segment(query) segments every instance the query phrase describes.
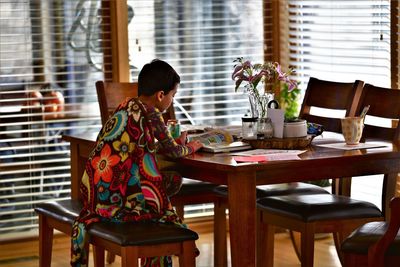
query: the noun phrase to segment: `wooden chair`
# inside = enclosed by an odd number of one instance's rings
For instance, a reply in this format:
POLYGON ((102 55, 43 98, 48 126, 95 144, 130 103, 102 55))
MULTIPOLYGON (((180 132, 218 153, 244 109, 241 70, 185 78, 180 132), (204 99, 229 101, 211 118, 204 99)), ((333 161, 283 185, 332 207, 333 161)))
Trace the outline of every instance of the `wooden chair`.
MULTIPOLYGON (((358 79, 353 83, 345 83, 322 80, 312 77, 310 77, 301 108, 299 116, 301 119, 305 119, 306 121, 323 125, 325 131, 341 133, 341 122, 340 118, 336 117, 318 114, 318 112, 312 112, 312 108, 321 108, 336 111, 345 111, 344 117, 347 116, 354 116, 356 113, 357 105, 361 96, 362 90, 364 83, 358 79)), ((342 178, 343 179, 332 179, 332 193, 337 194, 346 195, 350 195, 350 178, 346 179, 342 178)), ((296 253, 300 256, 300 252, 296 249, 296 253)))
MULTIPOLYGON (((89 229, 90 241, 94 248, 94 267, 104 267, 104 249, 121 256, 121 265, 125 267, 138 266, 138 259, 142 257, 170 255, 171 254, 179 256, 180 266, 195 266, 195 242, 198 238, 197 233, 185 228, 148 223, 136 223, 114 224, 100 222, 94 225, 89 229)), ((35 210, 39 216, 39 267, 50 267, 52 258, 52 249, 53 233, 55 229, 71 236, 73 222, 82 208, 82 203, 77 197, 75 192, 70 200, 55 201, 37 204, 35 210)), ((77 188, 76 184, 80 182, 80 176, 75 175, 71 177, 72 188, 77 188)), ((71 160, 78 160, 72 156, 76 153, 71 153, 71 160)))
MULTIPOLYGON (((338 233, 335 239, 338 243, 353 230, 362 224, 371 221, 383 219, 386 213, 387 208, 385 204, 389 198, 393 195, 397 176, 396 174, 384 175, 382 195, 382 212, 370 202, 360 201, 344 196, 320 196, 316 195, 312 196, 305 196, 302 198, 291 197, 273 198, 265 198, 258 203, 262 213, 263 229, 264 233, 270 231, 270 226, 286 224, 294 230, 302 233, 302 266, 312 266, 313 262, 313 237, 314 233, 323 232, 329 232, 338 233)), ((355 108, 355 114, 359 114, 364 106, 369 105, 371 106, 368 114, 377 117, 399 120, 400 116, 400 108, 398 104, 400 101, 400 90, 391 90, 384 88, 376 87, 368 84, 363 87, 362 93, 358 102, 354 102, 355 108)), ((385 140, 399 142, 399 127, 397 123, 397 127, 385 128, 378 126, 366 125, 363 134, 363 139, 370 139, 377 138, 381 140, 385 140)), ((267 249, 271 254, 271 244, 266 241, 263 245, 262 251, 267 249)))
MULTIPOLYGON (((391 211, 390 222, 373 222, 365 224, 352 233, 342 244, 341 250, 344 254, 344 266, 378 266, 398 266, 400 261, 400 235, 397 234, 400 226, 400 218, 398 215, 400 212, 400 198, 394 198, 391 202, 391 211)), ((399 100, 400 102, 400 90, 377 87, 370 84, 365 84, 363 93, 358 110, 360 110, 366 105, 371 105, 367 115, 367 120, 369 115, 389 119, 395 119, 392 128, 388 127, 381 127, 372 125, 365 123, 363 134, 363 139, 375 139, 383 138, 387 140, 393 139, 400 140, 400 127, 394 125, 399 125, 400 113, 399 100)), ((392 180, 383 194, 382 201, 385 201, 391 194, 394 186, 392 180)), ((382 202, 383 212, 388 209, 382 202)), ((384 181, 387 182, 386 176, 384 181)))
MULTIPOLYGON (((191 179, 183 178, 183 183, 179 193, 171 197, 171 201, 180 216, 184 218, 184 205, 190 205, 208 203, 214 203, 214 266, 227 266, 226 216, 225 214, 226 206, 226 198, 215 190, 220 186, 209 183, 196 181, 191 179)), ((103 125, 121 102, 125 99, 137 96, 138 83, 117 83, 97 81, 96 86, 102 121, 103 125)), ((164 120, 175 119, 175 113, 172 104, 164 115, 164 120)), ((113 256, 109 254, 107 258, 109 263, 113 262, 113 256)), ((166 162, 162 165, 168 165, 166 162)))
MULTIPOLYGON (((122 266, 137 266, 138 258, 142 257, 167 255, 171 254, 179 256, 180 266, 195 266, 195 245, 194 241, 198 239, 198 235, 194 232, 188 229, 172 226, 167 226, 156 224, 138 224, 132 223, 118 224, 118 227, 112 226, 108 223, 97 223, 89 229, 90 241, 94 248, 94 267, 100 267, 104 266, 104 249, 121 256, 121 260, 122 266)), ((37 204, 35 210, 39 216, 39 267, 50 267, 52 258, 52 245, 54 229, 71 236, 73 222, 83 207, 78 192, 72 192, 70 200, 55 201, 37 204)), ((89 147, 82 146, 71 149, 71 161, 80 161, 81 169, 87 159, 78 157, 78 149, 87 150, 89 153, 89 147)), ((81 175, 71 175, 71 188, 76 190, 81 179, 81 175)))
MULTIPOLYGON (((117 228, 107 223, 96 223, 96 225, 90 228, 90 243, 93 245, 95 254, 94 259, 94 266, 104 266, 104 250, 110 251, 121 256, 122 266, 138 266, 138 258, 152 256, 175 255, 179 256, 180 266, 195 266, 195 242, 198 238, 197 233, 185 228, 155 224, 138 224, 133 223, 119 224, 117 228)), ((79 162, 82 166, 76 163, 81 171, 77 173, 76 167, 71 166, 71 199, 37 204, 35 210, 39 216, 39 267, 51 267, 53 233, 55 229, 64 233, 70 236, 71 234, 73 221, 78 215, 82 208, 82 203, 79 197, 78 189, 84 165, 87 158, 79 157, 78 150, 90 151, 92 147, 80 145, 81 146, 71 148, 71 162, 79 162)))
MULTIPOLYGON (((340 133, 341 131, 341 125, 340 118, 323 116, 316 112, 312 112, 313 107, 320 108, 329 109, 337 111, 345 111, 345 116, 349 116, 355 113, 356 103, 360 96, 363 82, 358 80, 353 83, 348 83, 334 82, 325 80, 321 80, 314 77, 310 77, 300 111, 299 118, 306 120, 306 121, 323 125, 325 131, 340 133)), ((332 182, 332 193, 348 194, 349 179, 334 179, 332 182)), ((293 231, 289 231, 295 251, 299 259, 301 259, 301 254, 299 242, 299 237, 293 231)))
MULTIPOLYGON (((301 233, 301 248, 298 254, 301 259, 301 266, 313 267, 314 245, 314 233, 334 233, 335 243, 340 244, 344 237, 358 226, 370 221, 383 219, 383 214, 376 206, 368 202, 355 200, 347 196, 340 196, 332 194, 322 194, 320 195, 290 195, 274 197, 268 197, 258 200, 258 207, 261 213, 260 218, 260 229, 259 253, 260 257, 258 261, 260 266, 273 266, 273 256, 274 242, 271 234, 276 226, 285 228, 301 233)), ((341 83, 326 81, 310 78, 304 100, 302 105, 300 117, 316 123, 322 124, 326 130, 341 133, 340 119, 334 118, 322 118, 310 114, 310 107, 314 106, 322 108, 339 109, 346 111, 345 116, 355 116, 366 103, 359 102, 363 91, 361 80, 354 83, 341 83)), ((333 192, 344 193, 348 190, 337 190, 338 185, 334 183, 333 192)))
POLYGON ((351 234, 343 243, 341 249, 344 256, 344 267, 383 267, 400 266, 400 215, 400 198, 398 197, 392 199, 390 204, 391 210, 390 222, 370 222, 360 227, 351 234))

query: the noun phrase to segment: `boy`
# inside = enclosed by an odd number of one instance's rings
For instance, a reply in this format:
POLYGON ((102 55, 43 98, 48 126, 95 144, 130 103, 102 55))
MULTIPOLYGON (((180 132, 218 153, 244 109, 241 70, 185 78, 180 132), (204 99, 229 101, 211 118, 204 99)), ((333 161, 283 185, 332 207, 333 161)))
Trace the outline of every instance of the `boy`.
MULTIPOLYGON (((159 60, 154 60, 143 67, 138 78, 138 98, 129 99, 123 102, 105 124, 98 135, 95 147, 88 159, 82 179, 81 188, 82 197, 84 201, 84 207, 73 225, 71 266, 87 266, 87 252, 85 248, 87 241, 86 229, 91 223, 106 220, 117 222, 130 222, 150 220, 162 223, 172 223, 185 227, 173 209, 168 197, 180 190, 181 178, 177 173, 162 174, 157 166, 156 157, 158 153, 174 158, 182 157, 195 152, 203 146, 199 141, 190 142, 185 145, 186 134, 182 134, 176 142, 169 133, 163 120, 162 113, 170 106, 177 91, 180 78, 174 69, 166 62, 159 60)), ((171 256, 142 259, 142 266, 172 266, 171 256)))

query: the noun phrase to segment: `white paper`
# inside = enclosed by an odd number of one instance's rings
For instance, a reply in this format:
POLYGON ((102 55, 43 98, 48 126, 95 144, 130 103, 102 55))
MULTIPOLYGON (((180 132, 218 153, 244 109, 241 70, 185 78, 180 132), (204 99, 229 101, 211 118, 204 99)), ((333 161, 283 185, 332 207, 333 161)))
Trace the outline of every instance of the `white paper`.
POLYGON ((293 150, 273 149, 251 149, 253 150, 249 150, 240 152, 231 153, 231 155, 242 156, 265 155, 276 154, 293 154, 298 155, 306 151, 307 150, 293 150))
POLYGON ((267 114, 270 119, 271 119, 273 127, 273 132, 274 132, 273 136, 276 138, 283 138, 284 117, 284 110, 282 109, 274 109, 268 108, 267 110, 267 114))
POLYGON ((286 160, 300 160, 300 158, 297 154, 289 153, 279 153, 277 154, 272 154, 265 156, 267 157, 267 161, 271 161, 286 160))
POLYGON ((314 143, 317 146, 332 148, 346 150, 352 150, 361 149, 374 148, 385 147, 389 145, 382 143, 360 143, 356 145, 348 145, 344 142, 340 142, 342 143, 323 144, 314 143))

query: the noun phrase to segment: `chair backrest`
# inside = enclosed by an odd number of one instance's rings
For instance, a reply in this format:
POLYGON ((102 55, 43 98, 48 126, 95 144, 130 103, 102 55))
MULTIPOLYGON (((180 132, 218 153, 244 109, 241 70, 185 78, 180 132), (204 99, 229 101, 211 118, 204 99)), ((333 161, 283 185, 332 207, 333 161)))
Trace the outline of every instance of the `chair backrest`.
MULTIPOLYGON (((365 106, 370 105, 365 121, 365 125, 363 131, 363 142, 366 139, 375 139, 399 142, 400 140, 400 124, 398 123, 400 118, 400 90, 374 86, 370 84, 365 84, 356 109, 356 114, 359 115, 365 106), (386 125, 381 121, 380 123, 379 119, 387 119, 386 125), (371 117, 370 124, 367 120, 371 117), (393 121, 397 121, 397 123, 393 123, 393 121)), ((396 189, 396 184, 400 176, 397 176, 397 179, 392 177, 393 175, 385 174, 382 189, 382 210, 384 214, 387 212, 386 201, 396 189)))
POLYGON ((121 103, 127 98, 137 97, 138 93, 138 83, 119 83, 111 82, 97 81, 96 84, 97 95, 100 108, 101 119, 103 125, 109 117, 119 105, 121 103))
MULTIPOLYGON (((100 110, 102 125, 106 122, 110 115, 112 115, 115 110, 126 98, 130 98, 138 96, 138 83, 135 82, 131 83, 124 83, 112 82, 96 81, 96 88, 100 110)), ((167 111, 163 115, 165 122, 169 119, 174 119, 175 115, 173 105, 171 105, 167 111)))
POLYGON ((312 77, 310 77, 301 108, 299 117, 306 120, 309 122, 317 123, 323 125, 326 131, 341 132, 341 123, 339 118, 317 116, 317 114, 311 115, 310 113, 311 107, 315 107, 336 110, 346 110, 345 116, 354 116, 357 103, 361 94, 363 83, 362 81, 357 80, 353 83, 345 83, 322 80, 312 77))
POLYGON ((400 115, 400 90, 380 87, 374 86, 370 84, 365 84, 360 100, 357 107, 356 114, 359 115, 365 106, 370 105, 367 115, 366 121, 363 132, 363 138, 377 138, 392 141, 400 139, 400 127, 399 123, 400 115), (377 124, 375 125, 368 124, 368 116, 374 116, 376 118, 388 119, 388 127, 384 127, 377 124))

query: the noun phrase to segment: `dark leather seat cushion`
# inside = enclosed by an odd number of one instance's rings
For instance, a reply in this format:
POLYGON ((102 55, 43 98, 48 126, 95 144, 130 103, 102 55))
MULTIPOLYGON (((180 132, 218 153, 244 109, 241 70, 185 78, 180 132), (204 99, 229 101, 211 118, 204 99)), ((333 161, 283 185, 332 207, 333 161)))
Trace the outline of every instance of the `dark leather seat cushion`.
MULTIPOLYGON (((278 196, 292 194, 326 194, 330 193, 321 187, 311 184, 305 183, 295 182, 293 183, 284 183, 280 184, 268 185, 257 186, 257 199, 269 196, 278 196)), ((215 189, 219 194, 227 196, 228 195, 228 191, 227 187, 221 186, 215 189)))
POLYGON ((382 214, 378 207, 369 202, 357 200, 344 196, 338 196, 330 194, 319 194, 309 195, 294 194, 290 195, 267 197, 259 199, 257 203, 259 209, 278 214, 291 217, 306 222, 325 220, 344 219, 382 217, 382 214))
MULTIPOLYGON (((345 240, 342 244, 341 249, 344 253, 361 254, 366 255, 370 246, 378 241, 383 235, 386 232, 388 225, 386 222, 372 222, 364 225, 360 227, 356 230, 348 237, 345 240)), ((387 255, 400 255, 400 231, 394 241, 388 248, 387 255)))
MULTIPOLYGON (((191 230, 172 225, 165 225, 146 222, 138 223, 126 223, 100 222, 99 223, 95 223, 89 227, 89 234, 98 236, 121 245, 149 245, 182 241, 189 240, 197 240, 198 236, 197 233, 191 230)), ((63 200, 61 201, 54 201, 37 204, 34 210, 38 213, 72 225, 74 220, 79 214, 82 208, 82 203, 76 200, 63 200)))
POLYGON ((162 224, 138 222, 117 223, 111 222, 102 222, 98 223, 95 223, 89 227, 89 234, 95 236, 96 236, 123 246, 146 245, 153 245, 157 244, 178 242, 190 240, 197 240, 198 236, 197 233, 189 229, 176 226, 172 224, 162 224))
POLYGON ((77 200, 61 200, 59 201, 53 201, 44 203, 40 203, 36 205, 35 210, 36 212, 63 222, 69 223, 72 225, 74 220, 79 214, 83 206, 81 202, 77 200))

